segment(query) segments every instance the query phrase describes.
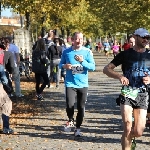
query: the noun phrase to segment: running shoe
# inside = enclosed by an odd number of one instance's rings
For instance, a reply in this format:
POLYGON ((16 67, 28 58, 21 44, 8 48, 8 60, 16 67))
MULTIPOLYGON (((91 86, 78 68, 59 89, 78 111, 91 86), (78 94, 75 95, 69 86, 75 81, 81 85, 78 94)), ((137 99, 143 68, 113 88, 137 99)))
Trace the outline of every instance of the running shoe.
POLYGON ((5 128, 4 126, 2 133, 5 134, 13 134, 15 132, 10 128, 5 128))
POLYGON ((36 94, 37 100, 44 100, 43 96, 41 94, 37 94, 37 96, 36 94))
POLYGON ((81 130, 78 128, 76 128, 74 132, 75 137, 81 137, 81 130))
POLYGON ((72 127, 74 127, 74 121, 72 120, 70 121, 68 121, 64 127, 64 131, 66 132, 70 132, 72 127))

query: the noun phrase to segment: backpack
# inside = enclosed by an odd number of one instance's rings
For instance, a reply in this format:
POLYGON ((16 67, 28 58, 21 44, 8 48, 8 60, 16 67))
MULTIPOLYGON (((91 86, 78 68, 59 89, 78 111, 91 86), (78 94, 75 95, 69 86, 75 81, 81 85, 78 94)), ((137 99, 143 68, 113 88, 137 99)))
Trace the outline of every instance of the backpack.
POLYGON ((0 50, 0 65, 3 65, 4 63, 4 51, 2 50, 0 50))
POLYGON ((35 73, 42 73, 46 72, 49 64, 50 64, 48 59, 46 55, 46 51, 38 51, 34 50, 32 54, 32 71, 35 73))

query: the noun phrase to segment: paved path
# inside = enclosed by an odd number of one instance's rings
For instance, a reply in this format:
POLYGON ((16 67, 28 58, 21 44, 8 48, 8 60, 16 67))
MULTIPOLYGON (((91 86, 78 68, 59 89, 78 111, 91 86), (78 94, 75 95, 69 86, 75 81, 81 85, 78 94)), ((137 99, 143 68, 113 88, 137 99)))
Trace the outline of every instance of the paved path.
MULTIPOLYGON (((122 124, 119 107, 116 105, 115 100, 119 94, 120 88, 120 84, 117 80, 111 79, 105 76, 102 72, 104 65, 108 63, 104 55, 94 52, 94 56, 96 63, 96 72, 89 72, 89 85, 90 83, 88 100, 86 104, 86 110, 85 117, 82 128, 83 135, 82 138, 74 138, 73 132, 67 133, 63 131, 63 127, 67 120, 65 109, 64 90, 64 85, 62 84, 60 90, 48 89, 45 90, 45 100, 41 102, 34 101, 32 104, 33 108, 32 113, 36 108, 37 113, 33 113, 34 115, 28 117, 22 113, 18 111, 18 115, 14 117, 12 115, 11 120, 16 121, 17 126, 16 124, 15 128, 16 134, 7 136, 2 134, 0 137, 0 145, 1 149, 8 150, 8 149, 17 150, 121 150, 120 140, 122 131, 122 124)), ((150 150, 150 130, 146 129, 143 136, 137 140, 137 146, 136 150, 150 150)), ((117 70, 121 70, 118 66, 117 70)), ((27 103, 31 100, 29 99, 26 103, 27 103)), ((109 60, 113 59, 111 57, 109 60)))

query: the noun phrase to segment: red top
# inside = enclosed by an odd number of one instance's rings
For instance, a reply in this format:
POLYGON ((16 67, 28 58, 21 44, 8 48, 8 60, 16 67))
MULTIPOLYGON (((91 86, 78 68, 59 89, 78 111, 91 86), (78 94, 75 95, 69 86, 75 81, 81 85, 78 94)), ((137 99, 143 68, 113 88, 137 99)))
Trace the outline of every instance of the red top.
POLYGON ((126 43, 123 43, 125 44, 121 47, 125 50, 128 50, 130 48, 130 44, 126 43))

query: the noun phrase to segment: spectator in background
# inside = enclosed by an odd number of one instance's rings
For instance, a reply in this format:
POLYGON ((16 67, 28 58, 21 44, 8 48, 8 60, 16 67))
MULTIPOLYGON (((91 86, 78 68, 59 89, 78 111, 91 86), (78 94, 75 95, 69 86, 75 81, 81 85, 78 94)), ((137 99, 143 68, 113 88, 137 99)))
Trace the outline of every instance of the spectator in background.
MULTIPOLYGON (((60 39, 61 38, 55 37, 53 43, 54 41, 54 45, 51 45, 48 49, 48 58, 50 61, 51 67, 50 71, 51 69, 50 81, 52 82, 55 75, 56 75, 56 88, 59 88, 60 77, 61 69, 60 71, 58 64, 59 66, 61 56, 62 54, 62 47, 60 45, 61 42, 60 39)), ((53 87, 50 82, 48 86, 50 87, 53 87)))
POLYGON ((7 94, 3 88, 3 86, 0 82, 0 92, 1 90, 0 99, 0 108, 2 112, 3 129, 2 132, 4 134, 12 134, 15 132, 10 128, 9 123, 9 116, 11 113, 12 107, 12 103, 10 99, 7 94))
POLYGON ((4 54, 5 56, 4 52, 5 46, 0 44, 0 53, 1 57, 0 62, 0 83, 4 85, 2 86, 5 86, 5 89, 8 94, 11 90, 10 86, 9 85, 7 77, 5 72, 4 59, 4 54))
MULTIPOLYGON (((54 38, 54 31, 53 30, 49 30, 49 33, 48 31, 47 35, 44 36, 45 42, 46 50, 48 53, 48 48, 55 43, 53 42, 54 38)), ((50 76, 51 70, 50 64, 47 69, 47 72, 49 80, 50 80, 50 76)), ((49 88, 50 86, 48 83, 47 87, 49 88)))
POLYGON ((42 38, 41 35, 39 35, 37 40, 33 45, 32 50, 34 50, 35 49, 37 45, 37 41, 42 38))
POLYGON ((87 40, 86 44, 84 45, 85 47, 90 49, 91 51, 92 47, 91 49, 91 44, 90 40, 87 40))
POLYGON ((124 51, 129 49, 130 48, 130 44, 127 38, 126 40, 122 47, 124 50, 124 51))
POLYGON ((133 47, 135 44, 135 40, 133 36, 132 35, 129 39, 130 48, 134 48, 133 47))
POLYGON ((13 52, 8 51, 9 47, 9 41, 5 40, 4 39, 4 44, 5 46, 3 50, 4 50, 4 61, 5 73, 8 80, 8 84, 10 88, 10 91, 7 91, 7 86, 5 85, 3 85, 4 89, 10 98, 11 97, 14 95, 12 94, 13 90, 12 82, 11 78, 15 67, 14 61, 14 57, 12 53, 13 52))
POLYGON ((119 52, 119 44, 118 46, 116 39, 112 47, 114 58, 119 52))
POLYGON ((107 58, 108 61, 109 52, 110 54, 111 47, 107 39, 104 43, 104 49, 105 55, 107 58))
POLYGON ((51 29, 48 33, 46 38, 43 39, 45 39, 46 49, 47 51, 49 47, 54 44, 53 39, 54 41, 54 31, 52 30, 51 29))
POLYGON ((47 72, 47 67, 49 64, 48 57, 47 59, 47 54, 46 50, 45 43, 44 39, 39 39, 37 43, 37 45, 35 49, 32 53, 32 70, 35 74, 36 86, 36 94, 37 100, 43 100, 44 98, 43 99, 42 93, 44 89, 49 82, 49 80, 47 72), (43 80, 43 82, 41 86, 40 87, 41 77, 43 80))
POLYGON ((71 46, 70 43, 69 45, 66 38, 63 39, 60 39, 60 43, 59 43, 62 48, 62 54, 63 52, 63 51, 71 46))
POLYGON ((25 96, 21 93, 20 82, 20 74, 19 69, 20 59, 19 48, 15 45, 10 42, 12 42, 12 38, 8 37, 4 38, 7 40, 8 44, 8 51, 12 52, 14 57, 14 63, 15 65, 14 70, 12 76, 13 81, 14 79, 15 87, 15 93, 16 97, 21 97, 25 96))
POLYGON ((102 49, 103 51, 103 46, 101 42, 98 42, 97 46, 99 54, 100 52, 101 54, 102 49))

